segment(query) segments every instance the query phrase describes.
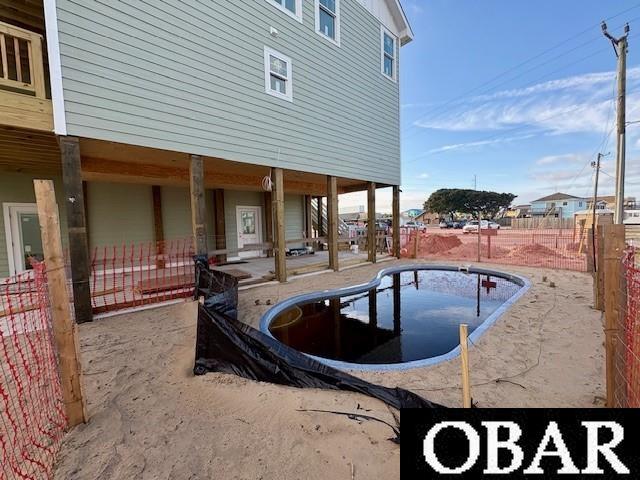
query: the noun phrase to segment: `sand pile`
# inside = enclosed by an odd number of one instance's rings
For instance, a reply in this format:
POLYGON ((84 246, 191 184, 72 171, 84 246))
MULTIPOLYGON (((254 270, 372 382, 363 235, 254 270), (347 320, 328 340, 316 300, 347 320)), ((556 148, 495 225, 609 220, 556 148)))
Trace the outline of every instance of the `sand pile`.
MULTIPOLYGON (((476 243, 467 243, 459 246, 446 252, 447 256, 452 258, 469 259, 477 259, 477 252, 478 248, 476 243)), ((491 250, 491 258, 498 258, 503 257, 509 254, 509 250, 504 248, 492 245, 491 250)), ((488 248, 487 244, 481 244, 481 255, 484 259, 488 257, 488 248)))
POLYGON ((533 244, 517 246, 510 251, 509 256, 549 256, 553 256, 557 255, 557 252, 549 248, 539 244, 535 243, 533 244))
POLYGON ((435 254, 445 252, 457 247, 462 244, 461 240, 457 236, 433 234, 434 235, 428 235, 420 238, 420 254, 435 254))

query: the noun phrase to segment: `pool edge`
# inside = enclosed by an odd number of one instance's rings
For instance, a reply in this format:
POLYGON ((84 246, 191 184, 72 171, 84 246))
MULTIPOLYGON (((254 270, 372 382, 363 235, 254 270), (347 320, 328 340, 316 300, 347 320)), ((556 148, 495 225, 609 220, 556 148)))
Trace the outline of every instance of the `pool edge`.
MULTIPOLYGON (((297 304, 351 295, 378 287, 383 277, 408 271, 421 270, 433 270, 458 271, 473 274, 479 274, 495 276, 506 279, 518 284, 521 288, 508 299, 478 326, 469 337, 471 348, 491 326, 531 288, 531 282, 526 278, 515 274, 472 266, 464 266, 429 264, 409 264, 382 269, 368 282, 348 287, 316 291, 298 295, 286 299, 270 308, 261 318, 259 328, 261 332, 269 336, 280 343, 270 332, 269 327, 277 315, 297 304)), ((342 370, 352 371, 371 372, 400 371, 431 366, 456 358, 460 353, 460 347, 458 346, 447 353, 426 359, 394 364, 359 364, 334 360, 299 352, 326 365, 342 370)))

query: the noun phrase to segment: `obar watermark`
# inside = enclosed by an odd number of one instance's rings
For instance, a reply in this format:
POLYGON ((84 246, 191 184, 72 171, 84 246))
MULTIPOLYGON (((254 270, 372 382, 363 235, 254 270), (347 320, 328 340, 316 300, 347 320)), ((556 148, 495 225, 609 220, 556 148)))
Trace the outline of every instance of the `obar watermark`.
POLYGON ((632 410, 527 409, 458 409, 444 410, 407 410, 401 412, 401 460, 402 478, 640 478, 640 412, 632 410))

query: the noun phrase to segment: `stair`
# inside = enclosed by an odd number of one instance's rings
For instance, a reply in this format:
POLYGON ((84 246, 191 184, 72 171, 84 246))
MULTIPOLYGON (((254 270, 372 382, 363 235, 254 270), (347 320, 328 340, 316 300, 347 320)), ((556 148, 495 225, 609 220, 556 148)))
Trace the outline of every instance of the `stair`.
MULTIPOLYGON (((317 211, 318 211, 316 198, 312 198, 312 219, 313 229, 317 232, 319 231, 318 224, 318 218, 317 211)), ((338 218, 338 227, 339 237, 349 237, 349 226, 342 219, 338 218)), ((328 223, 328 214, 326 201, 322 203, 321 220, 322 224, 325 229, 325 236, 328 223)))

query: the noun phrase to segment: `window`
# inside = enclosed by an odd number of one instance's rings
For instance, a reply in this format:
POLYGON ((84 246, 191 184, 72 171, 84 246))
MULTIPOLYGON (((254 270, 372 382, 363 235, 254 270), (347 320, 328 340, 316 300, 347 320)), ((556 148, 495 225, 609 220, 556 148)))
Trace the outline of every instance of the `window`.
POLYGON ((292 102, 292 63, 289 57, 283 55, 265 46, 264 52, 265 66, 265 91, 269 94, 292 102))
POLYGON ((340 0, 315 0, 315 22, 316 32, 333 43, 339 46, 340 44, 340 0))
POLYGON ((583 202, 581 200, 579 203, 579 207, 582 207, 583 206, 583 202))
POLYGON ((270 3, 276 7, 283 12, 301 22, 302 22, 302 0, 266 0, 270 3))
MULTIPOLYGON (((568 204, 568 202, 563 202, 563 206, 567 206, 568 204)), ((582 204, 580 201, 580 206, 582 206, 582 204)))
POLYGON ((381 65, 382 73, 389 78, 395 81, 397 72, 396 68, 396 37, 383 27, 381 30, 381 65))

